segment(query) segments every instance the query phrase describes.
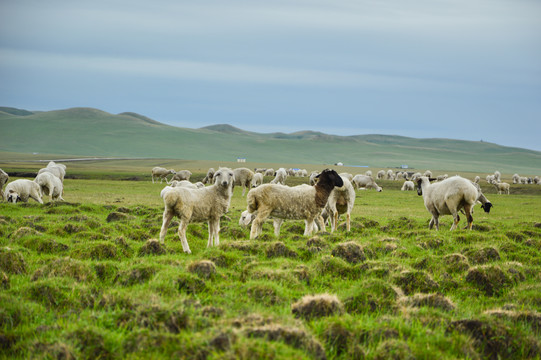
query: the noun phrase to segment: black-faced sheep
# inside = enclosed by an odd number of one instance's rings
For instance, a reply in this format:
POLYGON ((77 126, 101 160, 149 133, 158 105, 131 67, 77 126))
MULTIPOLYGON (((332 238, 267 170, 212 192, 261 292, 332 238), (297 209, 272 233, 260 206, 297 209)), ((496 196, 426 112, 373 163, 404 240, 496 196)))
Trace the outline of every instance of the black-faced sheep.
POLYGON ((171 169, 166 169, 162 167, 154 167, 151 172, 152 176, 152 183, 154 183, 154 179, 160 179, 160 183, 162 183, 163 179, 165 179, 167 183, 167 176, 171 174, 176 174, 175 170, 171 169))
POLYGON ((59 178, 49 172, 43 172, 40 174, 38 174, 34 180, 40 187, 42 195, 44 194, 50 196, 51 200, 54 201, 60 200, 65 201, 62 197, 63 193, 63 185, 59 178))
POLYGON ((214 184, 207 187, 195 189, 184 187, 175 187, 170 189, 163 194, 164 203, 165 207, 163 215, 163 221, 160 233, 160 242, 163 243, 169 225, 174 215, 180 219, 179 229, 178 231, 184 252, 191 253, 186 236, 186 230, 189 223, 194 222, 208 222, 209 234, 207 247, 219 245, 220 218, 227 212, 230 205, 234 180, 233 170, 226 168, 219 168, 214 175, 214 184))
POLYGON ((304 235, 311 235, 317 217, 322 224, 321 214, 334 187, 340 187, 344 184, 342 179, 334 170, 326 169, 318 176, 318 180, 315 186, 304 184, 293 187, 277 184, 264 184, 249 191, 247 197, 247 209, 250 215, 254 217, 251 229, 250 239, 254 239, 261 234, 263 222, 269 217, 280 219, 305 220, 306 225, 304 235))
POLYGON ((237 168, 233 170, 235 179, 235 186, 242 186, 242 196, 246 195, 245 194, 246 188, 250 189, 252 180, 254 175, 254 172, 247 168, 237 168))
POLYGON ((454 176, 445 180, 431 184, 429 178, 423 176, 416 181, 418 185, 417 190, 418 194, 423 196, 425 206, 432 215, 429 225, 430 230, 435 225, 437 230, 439 230, 439 216, 444 215, 453 215, 454 221, 451 230, 456 228, 460 219, 458 212, 463 210, 467 218, 467 228, 471 230, 473 222, 472 211, 479 197, 478 191, 472 182, 459 176, 454 176))
POLYGON ((40 203, 43 204, 41 190, 39 185, 35 182, 30 180, 24 179, 18 179, 7 184, 4 193, 4 198, 6 202, 16 203, 20 201, 24 202, 28 202, 28 199, 31 198, 40 203))
POLYGON ((355 189, 372 188, 379 192, 383 191, 381 187, 377 185, 373 178, 365 175, 364 175, 359 174, 354 176, 351 182, 355 189))

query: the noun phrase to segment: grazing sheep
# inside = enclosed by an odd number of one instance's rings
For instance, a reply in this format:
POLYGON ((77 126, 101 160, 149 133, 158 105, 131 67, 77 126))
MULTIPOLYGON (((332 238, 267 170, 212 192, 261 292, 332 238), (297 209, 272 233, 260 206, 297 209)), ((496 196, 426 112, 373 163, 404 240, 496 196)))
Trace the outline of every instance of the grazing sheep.
POLYGON ((519 179, 519 184, 528 184, 528 177, 522 177, 522 175, 519 179))
POLYGON ((423 176, 427 176, 425 177, 431 178, 432 176, 432 172, 430 170, 426 170, 423 175, 423 176))
POLYGON ((413 181, 408 181, 410 180, 406 181, 405 181, 402 186, 401 191, 413 191, 415 187, 415 185, 413 181))
POLYGON ((266 170, 266 168, 254 168, 254 173, 259 173, 264 174, 266 170))
POLYGON ((485 212, 489 213, 491 208, 492 207, 493 207, 492 203, 490 202, 482 192, 480 185, 477 183, 472 182, 472 183, 478 191, 478 195, 477 202, 481 203, 481 207, 485 212))
POLYGON ((346 178, 347 179, 351 182, 353 178, 353 175, 349 173, 344 172, 339 174, 342 178, 346 178))
POLYGON ((471 230, 473 222, 472 212, 473 208, 479 197, 479 192, 472 182, 459 176, 454 176, 445 180, 431 184, 429 178, 423 177, 417 180, 417 190, 418 194, 423 196, 425 206, 432 215, 429 225, 430 230, 435 225, 437 230, 439 230, 439 216, 444 215, 453 215, 454 221, 451 230, 456 228, 460 219, 458 212, 463 209, 467 219, 467 228, 471 230))
POLYGON ((535 176, 533 180, 534 184, 540 184, 540 180, 539 176, 535 176))
POLYGON ((513 184, 518 184, 520 180, 520 175, 516 173, 512 176, 513 184))
POLYGON ((189 223, 194 222, 208 222, 209 234, 207 247, 214 245, 219 245, 220 218, 228 211, 233 191, 234 175, 233 170, 226 168, 219 168, 214 177, 215 181, 214 184, 207 187, 196 189, 192 189, 184 187, 176 187, 171 189, 163 194, 165 208, 163 215, 163 221, 160 233, 160 242, 164 244, 164 239, 169 225, 173 216, 177 216, 180 220, 179 229, 178 231, 184 252, 191 253, 186 236, 186 230, 189 223))
POLYGON ((448 174, 445 174, 437 176, 437 181, 441 181, 445 180, 449 177, 448 174))
POLYGON ((384 179, 385 175, 385 171, 383 170, 379 170, 377 173, 377 178, 378 180, 383 179, 384 179))
POLYGON ((264 176, 275 176, 275 172, 273 168, 268 168, 270 169, 266 169, 264 173, 264 176))
MULTIPOLYGON (((168 183, 169 183, 172 181, 182 181, 184 180, 189 181, 190 178, 192 174, 192 172, 188 170, 181 170, 177 172, 176 172, 168 183)), ((166 181, 167 183, 167 178, 166 181)))
POLYGON ((392 172, 394 171, 390 169, 388 170, 387 171, 386 176, 387 180, 394 180, 395 176, 394 172, 392 172))
POLYGON ((207 184, 208 183, 212 184, 213 182, 213 178, 215 171, 215 169, 213 168, 209 168, 205 177, 202 181, 203 184, 207 184))
POLYGON ((331 232, 336 231, 339 215, 346 214, 346 231, 350 232, 350 219, 355 200, 355 191, 350 181, 345 177, 341 176, 344 185, 340 187, 335 187, 329 196, 327 203, 322 213, 322 216, 325 222, 330 216, 331 222, 331 232))
POLYGON ((314 223, 318 218, 324 230, 321 214, 331 193, 335 187, 341 187, 344 183, 341 177, 334 170, 326 169, 318 176, 317 184, 314 186, 304 184, 293 187, 277 184, 264 184, 256 188, 249 191, 247 197, 247 207, 250 217, 254 217, 250 234, 250 239, 254 239, 261 234, 263 222, 269 217, 280 219, 305 220, 305 228, 304 235, 310 235, 314 228, 314 223))
POLYGON ((478 176, 476 176, 473 181, 475 184, 479 184, 480 180, 480 177, 478 176))
POLYGON ((497 181, 496 180, 494 175, 487 175, 486 178, 487 183, 492 184, 493 181, 497 181))
POLYGON ((0 171, 0 198, 3 199, 3 186, 7 183, 9 179, 9 175, 4 171, 1 168, 0 171))
POLYGON ((279 168, 276 172, 275 178, 269 183, 274 184, 278 184, 285 185, 285 181, 287 178, 287 171, 283 168, 279 168))
POLYGON ((160 183, 162 183, 163 179, 165 179, 167 183, 167 176, 171 174, 176 174, 175 170, 171 169, 166 169, 162 167, 154 167, 152 170, 152 183, 154 183, 154 181, 155 177, 160 179, 160 183))
POLYGON ((313 186, 314 185, 315 185, 317 181, 317 177, 319 174, 319 172, 317 171, 312 171, 312 172, 309 179, 309 184, 313 186))
POLYGON ((411 177, 410 180, 414 182, 418 182, 417 181, 421 176, 422 178, 422 174, 419 172, 414 173, 411 177))
POLYGON ((38 175, 44 172, 48 172, 51 173, 57 177, 63 183, 66 172, 66 166, 62 164, 58 164, 53 161, 50 161, 47 166, 46 168, 43 168, 38 171, 38 175))
POLYGON ((24 202, 28 202, 28 199, 31 198, 40 203, 43 204, 41 190, 39 185, 35 182, 30 180, 24 179, 20 179, 11 182, 7 184, 4 193, 4 200, 8 202, 16 203, 20 201, 24 202))
POLYGON ((494 178, 497 182, 501 182, 501 174, 500 172, 496 170, 494 173, 494 178))
POLYGON ((355 188, 356 189, 368 188, 372 188, 380 192, 382 191, 382 188, 376 184, 374 180, 371 177, 364 175, 359 174, 354 176, 351 182, 355 188))
POLYGON ((246 195, 245 194, 246 188, 250 189, 251 185, 251 184, 254 174, 250 169, 246 168, 237 168, 233 170, 234 174, 234 185, 237 186, 237 185, 242 186, 242 196, 246 195))
POLYGON ((510 186, 508 183, 502 182, 497 182, 495 179, 492 183, 498 192, 498 194, 502 194, 502 192, 507 192, 505 193, 510 194, 510 186))
POLYGON ((262 183, 263 185, 263 180, 264 178, 262 173, 255 173, 253 176, 251 183, 251 187, 254 188, 260 186, 262 183))
POLYGON ((372 177, 373 175, 371 170, 367 170, 365 173, 366 176, 372 177))
POLYGON ((40 187, 41 193, 50 196, 51 200, 54 201, 60 200, 65 201, 62 197, 63 193, 63 185, 59 178, 49 172, 44 172, 37 175, 34 180, 40 187))

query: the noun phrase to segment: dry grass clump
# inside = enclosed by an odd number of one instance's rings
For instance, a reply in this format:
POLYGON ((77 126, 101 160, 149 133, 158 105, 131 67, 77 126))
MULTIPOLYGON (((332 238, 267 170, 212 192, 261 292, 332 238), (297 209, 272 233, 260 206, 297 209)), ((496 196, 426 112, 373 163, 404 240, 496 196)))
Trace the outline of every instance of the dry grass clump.
POLYGON ((502 294, 505 289, 511 287, 514 282, 508 274, 507 274, 498 266, 483 265, 471 268, 466 275, 466 281, 472 284, 488 296, 498 296, 502 294))
POLYGON ((496 309, 485 311, 485 314, 500 318, 508 319, 514 322, 523 322, 527 323, 537 332, 541 331, 541 313, 533 310, 514 310, 496 309))
POLYGON ((120 271, 113 282, 117 282, 123 286, 131 286, 137 284, 141 284, 151 279, 155 274, 157 270, 154 266, 148 265, 140 265, 125 271, 120 271))
POLYGON ((188 271, 197 275, 202 278, 207 279, 214 277, 216 274, 216 267, 213 261, 207 260, 202 260, 193 262, 188 265, 187 270, 188 271))
POLYGON ((284 343, 297 349, 305 350, 309 353, 316 359, 326 359, 325 351, 320 343, 312 336, 302 329, 294 327, 288 327, 278 324, 271 324, 262 326, 245 328, 243 331, 247 337, 263 338, 269 341, 279 341, 284 343))
POLYGON ((21 227, 16 230, 12 233, 9 236, 10 239, 16 240, 22 237, 32 235, 40 235, 42 234, 38 231, 30 227, 21 227))
POLYGON ((107 216, 106 221, 109 222, 118 222, 131 220, 135 218, 134 216, 128 215, 124 213, 120 212, 112 212, 107 216))
POLYGON ((30 279, 33 281, 44 278, 59 277, 70 277, 81 282, 94 280, 94 274, 90 266, 80 261, 67 257, 57 259, 50 263, 36 270, 30 279))
POLYGON ((461 254, 457 253, 447 255, 443 258, 443 262, 447 265, 447 270, 453 272, 459 272, 468 270, 470 266, 467 257, 461 254))
POLYGON ((332 255, 343 259, 352 264, 356 264, 362 262, 366 260, 366 256, 361 246, 351 240, 350 242, 341 243, 337 245, 332 251, 332 255))
POLYGON ((342 278, 357 278, 359 274, 358 268, 352 266, 341 258, 325 255, 316 262, 314 266, 315 270, 322 276, 338 276, 342 278))
POLYGON ((364 282, 351 290, 350 295, 345 298, 344 303, 346 311, 351 314, 364 313, 382 313, 391 311, 394 311, 396 307, 396 302, 399 297, 403 295, 402 291, 386 281, 378 279, 372 279, 364 282))
POLYGON ((390 339, 381 342, 376 349, 374 359, 377 360, 414 360, 415 358, 412 351, 407 344, 407 343, 402 340, 396 339, 390 339))
POLYGON ((336 295, 322 294, 316 295, 307 295, 291 306, 292 312, 296 317, 300 317, 308 320, 321 317, 335 315, 341 315, 344 311, 344 306, 340 300, 338 299, 336 295))
POLYGON ((466 251, 465 254, 469 260, 473 264, 484 264, 488 262, 501 260, 500 255, 498 251, 492 247, 488 247, 480 249, 474 249, 466 251))
POLYGON ((266 249, 266 254, 267 258, 282 257, 296 258, 298 255, 296 252, 290 249, 282 242, 278 241, 279 242, 274 242, 268 245, 266 249))
POLYGON ((142 327, 161 332, 168 332, 178 334, 181 330, 186 329, 189 325, 189 318, 181 305, 166 307, 159 305, 153 304, 149 306, 146 305, 138 307, 135 311, 131 311, 120 314, 117 320, 117 325, 121 327, 125 327, 129 329, 133 329, 137 327, 142 327))
POLYGON ((440 309, 446 311, 453 311, 456 307, 450 299, 439 293, 429 294, 423 294, 419 293, 412 296, 402 298, 401 301, 403 304, 414 307, 421 307, 425 306, 440 309))
POLYGON ((168 250, 166 249, 165 245, 160 243, 157 239, 150 239, 139 249, 138 254, 138 256, 155 255, 163 255, 167 254, 168 250))
POLYGON ((97 241, 90 244, 82 244, 75 249, 71 251, 71 256, 77 258, 81 259, 104 260, 108 260, 119 259, 120 255, 117 248, 113 243, 104 241, 97 241))
POLYGON ((247 293, 251 298, 259 303, 262 303, 268 305, 273 305, 278 304, 283 302, 283 298, 281 297, 277 288, 274 284, 270 283, 261 283, 257 282, 249 285, 247 289, 247 293))
POLYGON ((14 250, 8 247, 0 248, 0 270, 4 271, 9 274, 22 274, 26 273, 26 269, 27 265, 23 256, 20 252, 14 250))
POLYGON ((53 254, 61 253, 69 250, 69 246, 59 242, 53 239, 39 238, 33 238, 24 241, 22 245, 27 248, 35 251, 40 253, 53 254))
POLYGON ((417 292, 428 293, 435 291, 439 289, 439 284, 433 280, 431 276, 425 272, 420 270, 416 271, 409 271, 405 270, 407 271, 402 271, 399 275, 394 278, 395 283, 403 290, 406 295, 409 295, 417 292))
POLYGON ((260 244, 256 242, 250 241, 230 241, 220 246, 222 247, 226 250, 230 249, 237 250, 250 254, 256 254, 259 252, 260 244))
POLYGON ((307 240, 307 244, 306 242, 307 247, 314 247, 323 248, 327 246, 327 242, 318 236, 316 236, 307 240))

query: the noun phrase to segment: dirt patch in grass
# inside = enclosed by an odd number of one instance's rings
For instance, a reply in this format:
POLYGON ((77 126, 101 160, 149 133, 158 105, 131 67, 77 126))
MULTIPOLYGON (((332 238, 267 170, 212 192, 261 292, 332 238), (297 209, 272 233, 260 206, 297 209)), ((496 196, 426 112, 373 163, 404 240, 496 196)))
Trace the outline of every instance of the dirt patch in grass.
POLYGON ((284 257, 294 258, 298 257, 298 254, 294 251, 290 249, 282 242, 277 241, 279 242, 274 242, 268 245, 266 249, 266 254, 267 258, 284 257))
POLYGON ((27 265, 23 255, 19 252, 8 247, 0 248, 0 270, 1 270, 9 274, 22 274, 26 273, 27 265))
POLYGON ((479 249, 474 249, 466 250, 464 253, 467 257, 470 263, 478 265, 481 264, 485 264, 493 261, 497 261, 501 259, 499 252, 495 248, 491 247, 486 247, 479 249))
POLYGON ((187 271, 195 274, 204 279, 208 279, 213 278, 216 274, 216 267, 213 261, 207 260, 201 260, 190 263, 187 267, 187 271))
POLYGON ((407 295, 409 295, 417 292, 428 293, 436 291, 439 289, 439 284, 433 280, 431 276, 425 272, 420 270, 414 271, 406 271, 401 272, 398 276, 395 276, 394 281, 404 292, 407 295))
POLYGON ((341 315, 344 311, 344 306, 340 300, 335 295, 323 294, 319 294, 317 295, 309 295, 305 296, 291 306, 292 312, 295 316, 308 320, 316 318, 334 315, 341 315))
POLYGON ((350 242, 341 243, 335 246, 332 251, 332 255, 343 259, 351 264, 356 264, 362 262, 366 260, 366 256, 361 246, 351 240, 350 242))
POLYGON ((81 282, 90 281, 94 281, 94 274, 90 266, 78 260, 66 257, 57 259, 50 263, 36 270, 32 276, 30 281, 35 281, 43 278, 60 277, 69 277, 81 282))
POLYGON ((412 296, 402 298, 401 303, 408 306, 417 307, 421 307, 425 306, 433 308, 440 309, 446 311, 453 311, 456 307, 453 302, 442 294, 437 293, 431 294, 423 294, 419 293, 412 296))
POLYGON ((109 222, 123 222, 135 219, 135 217, 121 212, 112 212, 107 216, 106 221, 109 222))
POLYGON ((150 239, 139 249, 138 254, 138 256, 157 255, 164 255, 168 253, 168 251, 165 246, 166 245, 161 243, 156 239, 150 239))

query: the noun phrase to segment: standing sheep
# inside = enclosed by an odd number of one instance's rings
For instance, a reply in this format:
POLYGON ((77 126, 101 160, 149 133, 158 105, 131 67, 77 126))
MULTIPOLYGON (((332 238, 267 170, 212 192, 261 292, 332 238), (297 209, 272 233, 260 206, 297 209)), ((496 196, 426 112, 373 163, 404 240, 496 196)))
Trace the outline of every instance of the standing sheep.
POLYGON ((175 170, 171 169, 166 169, 162 167, 154 167, 151 172, 152 176, 152 183, 154 183, 154 178, 159 178, 160 179, 160 183, 162 183, 163 179, 165 179, 167 184, 167 176, 171 174, 176 174, 175 170))
POLYGON ((283 168, 279 168, 276 172, 275 178, 269 183, 274 184, 278 184, 285 185, 285 181, 287 178, 287 171, 283 168))
POLYGON ((510 192, 510 184, 503 182, 497 182, 495 179, 492 183, 498 192, 498 194, 502 194, 502 192, 506 192, 509 196, 510 192))
POLYGON ((377 173, 377 179, 379 180, 384 179, 385 175, 385 171, 383 170, 379 170, 377 173))
POLYGON ((264 178, 262 173, 255 173, 252 179, 251 186, 253 188, 260 186, 262 183, 263 185, 263 180, 264 178))
POLYGON ((40 187, 41 193, 50 196, 51 201, 64 200, 62 197, 63 193, 63 185, 59 178, 49 172, 44 172, 37 175, 33 182, 37 183, 40 187))
POLYGON ((415 185, 413 181, 408 181, 410 180, 406 181, 405 181, 402 186, 401 191, 413 191, 415 187, 415 185))
POLYGON ((494 173, 494 178, 497 182, 501 182, 501 174, 500 172, 496 170, 494 173))
POLYGON ((376 184, 374 180, 370 177, 365 175, 362 175, 358 174, 353 177, 352 182, 353 186, 357 189, 366 188, 372 188, 380 192, 382 191, 382 188, 376 184))
POLYGON ((28 199, 31 198, 40 203, 43 204, 41 190, 39 185, 33 181, 25 179, 19 179, 14 181, 13 181, 6 186, 4 193, 4 197, 5 201, 9 202, 16 203, 20 201, 24 202, 28 202, 28 199))
MULTIPOLYGON (((174 174, 169 183, 172 181, 182 181, 184 180, 189 181, 190 178, 192 174, 192 172, 188 170, 180 170, 174 174)), ((167 183, 167 178, 166 181, 167 183)))
POLYGON ((327 203, 322 213, 324 221, 330 217, 331 221, 331 232, 335 231, 337 228, 338 219, 340 214, 346 214, 346 231, 350 232, 350 219, 355 200, 355 191, 350 181, 345 177, 341 176, 344 185, 340 187, 335 187, 329 196, 327 203))
POLYGON ((520 175, 516 173, 512 176, 513 184, 519 184, 520 182, 520 175))
POLYGON ((387 169, 386 178, 388 180, 394 180, 395 176, 393 170, 389 169, 388 171, 387 169))
POLYGON ((215 181, 214 184, 207 187, 196 189, 192 189, 184 187, 176 187, 171 189, 163 194, 164 203, 165 207, 163 215, 163 221, 160 233, 160 242, 164 244, 164 239, 169 225, 173 216, 177 216, 180 220, 179 229, 178 231, 184 252, 191 253, 186 236, 186 230, 189 223, 194 222, 208 222, 209 235, 207 247, 219 245, 220 218, 227 212, 230 205, 234 180, 234 175, 232 170, 228 168, 219 168, 214 177, 215 181))
POLYGON ((213 178, 215 171, 215 169, 213 168, 209 168, 205 177, 202 181, 203 184, 207 184, 208 183, 212 184, 213 182, 213 178))
POLYGON ((270 169, 266 169, 264 173, 264 176, 275 176, 275 172, 273 168, 268 168, 270 169))
POLYGON ((452 215, 454 220, 451 230, 456 228, 460 219, 458 213, 462 208, 467 218, 467 228, 471 230, 473 222, 472 211, 473 213, 473 207, 477 201, 479 194, 476 188, 470 181, 459 176, 454 176, 445 180, 431 184, 429 178, 423 177, 417 180, 418 187, 417 188, 418 195, 423 196, 425 206, 432 215, 429 225, 429 229, 433 229, 434 224, 439 231, 439 216, 444 215, 452 215))
POLYGON ((246 195, 245 194, 246 188, 250 189, 252 180, 254 175, 254 172, 247 168, 237 168, 233 170, 234 174, 234 182, 235 186, 242 186, 242 196, 246 195))
POLYGON ((53 161, 50 161, 47 166, 46 168, 43 168, 38 171, 38 175, 44 172, 48 172, 51 173, 60 179, 61 182, 63 183, 65 177, 66 171, 66 166, 62 164, 58 164, 53 161))
POLYGON ((310 235, 314 228, 314 224, 317 218, 322 224, 321 214, 331 193, 335 187, 341 187, 344 183, 342 179, 334 170, 326 169, 318 176, 319 178, 315 186, 304 184, 293 187, 277 184, 264 184, 256 188, 249 191, 247 198, 247 207, 250 217, 256 216, 252 224, 250 235, 250 239, 254 239, 261 234, 263 222, 269 217, 280 219, 305 220, 305 228, 304 235, 310 235))
POLYGON ((3 193, 4 195, 3 189, 4 185, 8 182, 9 178, 9 176, 6 172, 1 169, 0 170, 0 198, 3 199, 3 193))

